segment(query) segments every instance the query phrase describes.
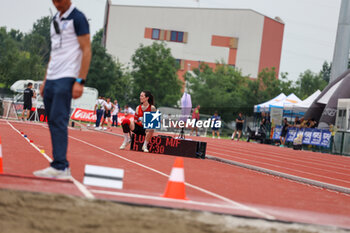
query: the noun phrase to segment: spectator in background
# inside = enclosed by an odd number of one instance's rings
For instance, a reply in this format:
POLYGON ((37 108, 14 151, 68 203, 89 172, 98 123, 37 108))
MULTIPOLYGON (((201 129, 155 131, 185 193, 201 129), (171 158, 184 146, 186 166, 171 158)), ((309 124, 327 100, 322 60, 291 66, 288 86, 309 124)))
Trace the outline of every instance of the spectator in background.
POLYGON ((313 118, 312 118, 308 120, 307 125, 309 128, 316 128, 317 126, 317 121, 313 118))
POLYGON ((127 105, 124 106, 124 111, 123 111, 125 115, 125 116, 131 114, 129 115, 134 115, 135 113, 135 112, 132 108, 127 105))
POLYGON ((27 87, 24 91, 23 98, 24 96, 24 104, 23 109, 22 120, 29 120, 30 116, 30 112, 32 107, 32 98, 36 98, 36 94, 35 91, 32 90, 33 85, 30 81, 27 85, 27 87))
POLYGON ((98 96, 100 97, 96 100, 95 108, 94 106, 94 112, 96 115, 96 119, 95 128, 98 130, 103 128, 101 126, 100 128, 101 119, 104 113, 104 104, 105 102, 102 96, 98 96))
POLYGON ((200 112, 199 114, 200 105, 196 105, 198 106, 193 110, 192 117, 192 119, 196 120, 195 121, 194 127, 191 130, 191 135, 195 129, 195 135, 193 136, 199 136, 198 132, 198 128, 196 127, 196 123, 200 118, 200 112))
POLYGON ((107 101, 104 102, 104 115, 102 121, 102 129, 105 130, 110 129, 111 119, 111 114, 112 106, 113 106, 110 100, 110 98, 107 98, 107 101), (106 120, 107 122, 107 128, 105 127, 103 127, 106 120))
POLYGON ((270 115, 270 113, 268 112, 266 112, 265 117, 265 125, 267 125, 271 124, 270 115))
POLYGON ((294 125, 292 126, 299 128, 300 128, 301 123, 298 116, 296 116, 294 121, 294 125))
POLYGON ((282 126, 282 129, 280 138, 280 142, 282 147, 285 145, 286 137, 289 125, 288 120, 287 122, 287 118, 284 118, 282 126))
POLYGON ((218 121, 222 118, 219 116, 218 117, 218 112, 216 111, 212 117, 213 124, 212 131, 212 138, 215 138, 215 132, 217 135, 218 139, 220 139, 220 135, 219 128, 216 128, 215 125, 216 121, 218 121))
POLYGON ((241 137, 242 133, 243 126, 244 120, 242 116, 242 115, 241 111, 238 115, 238 117, 236 119, 236 128, 233 134, 232 135, 231 139, 234 140, 236 134, 238 131, 238 136, 237 141, 239 141, 241 137))
POLYGON ((115 100, 113 105, 112 114, 112 127, 118 127, 118 117, 119 109, 119 105, 117 100, 115 100))
POLYGON ((307 122, 304 117, 301 117, 300 120, 300 128, 306 128, 307 126, 307 122))

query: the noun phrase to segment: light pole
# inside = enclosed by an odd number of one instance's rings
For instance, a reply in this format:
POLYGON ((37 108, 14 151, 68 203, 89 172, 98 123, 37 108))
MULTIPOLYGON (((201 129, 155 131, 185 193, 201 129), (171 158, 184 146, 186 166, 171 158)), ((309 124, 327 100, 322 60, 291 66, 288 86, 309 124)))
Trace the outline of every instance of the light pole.
POLYGON ((334 80, 347 70, 348 66, 349 55, 350 47, 350 0, 342 0, 340 9, 338 25, 337 33, 334 51, 331 71, 330 82, 334 80))

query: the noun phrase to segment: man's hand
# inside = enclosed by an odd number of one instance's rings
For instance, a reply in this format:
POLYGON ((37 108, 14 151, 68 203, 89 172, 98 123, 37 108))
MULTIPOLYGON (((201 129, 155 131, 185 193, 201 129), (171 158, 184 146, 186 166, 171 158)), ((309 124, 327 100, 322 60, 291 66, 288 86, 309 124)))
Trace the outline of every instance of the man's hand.
POLYGON ((77 82, 75 82, 72 89, 72 98, 75 99, 79 98, 82 95, 84 86, 80 84, 77 82))
POLYGON ((43 97, 44 97, 44 89, 46 80, 45 79, 40 87, 40 96, 43 97))

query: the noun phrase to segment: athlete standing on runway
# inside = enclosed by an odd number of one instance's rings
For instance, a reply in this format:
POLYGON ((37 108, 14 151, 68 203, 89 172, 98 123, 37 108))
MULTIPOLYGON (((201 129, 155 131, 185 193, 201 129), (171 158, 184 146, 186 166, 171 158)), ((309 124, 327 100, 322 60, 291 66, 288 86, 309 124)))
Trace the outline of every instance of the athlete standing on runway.
POLYGON ((131 131, 138 135, 145 135, 145 140, 142 149, 145 152, 149 152, 147 145, 151 138, 152 138, 154 130, 149 129, 145 130, 142 125, 143 115, 144 112, 152 112, 156 111, 156 109, 154 105, 154 100, 152 95, 151 92, 147 91, 142 91, 140 95, 140 102, 141 104, 137 107, 135 112, 134 119, 130 119, 124 118, 123 123, 122 121, 122 126, 124 134, 124 141, 120 148, 121 149, 125 149, 125 148, 130 142, 131 141, 129 135, 130 131, 131 131))

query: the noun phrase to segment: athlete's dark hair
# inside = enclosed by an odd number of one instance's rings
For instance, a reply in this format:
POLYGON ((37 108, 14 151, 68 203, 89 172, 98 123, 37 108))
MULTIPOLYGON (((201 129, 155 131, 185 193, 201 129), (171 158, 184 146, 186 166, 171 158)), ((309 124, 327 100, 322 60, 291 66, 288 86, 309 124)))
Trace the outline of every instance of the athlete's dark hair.
POLYGON ((148 103, 151 105, 154 105, 154 98, 150 91, 141 91, 146 95, 144 96, 150 98, 148 99, 148 103))
POLYGON ((30 86, 34 84, 30 82, 27 84, 27 88, 28 87, 30 86))

